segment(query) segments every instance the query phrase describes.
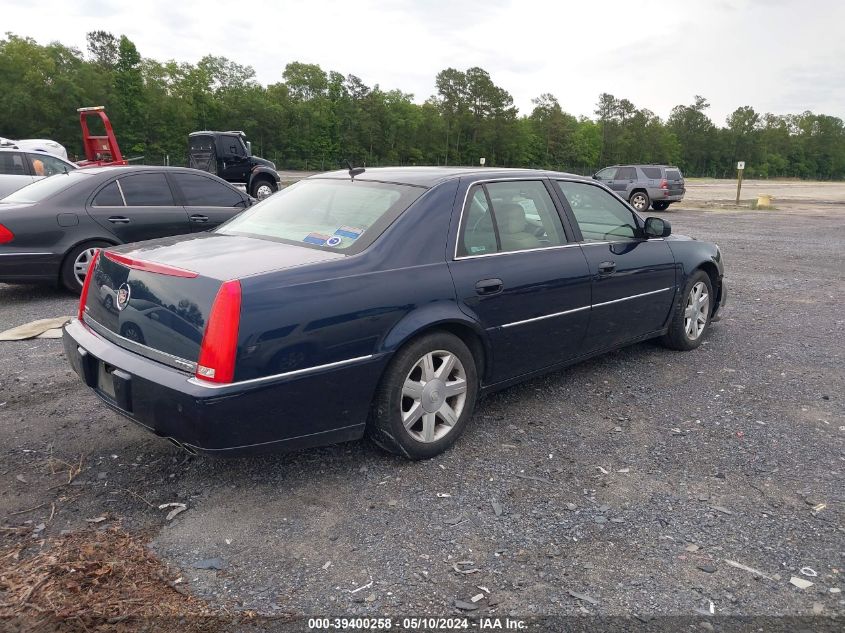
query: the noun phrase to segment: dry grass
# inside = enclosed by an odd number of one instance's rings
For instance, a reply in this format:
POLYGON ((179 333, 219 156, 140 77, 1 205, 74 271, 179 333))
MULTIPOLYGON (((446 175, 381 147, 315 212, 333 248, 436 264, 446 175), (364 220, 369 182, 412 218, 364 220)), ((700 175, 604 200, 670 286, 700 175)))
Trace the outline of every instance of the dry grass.
POLYGON ((28 530, 6 528, 0 535, 4 542, 0 548, 0 627, 4 630, 39 631, 133 631, 138 630, 173 631, 208 631, 227 630, 239 620, 241 625, 249 623, 251 614, 238 614, 237 618, 223 610, 212 611, 205 602, 191 595, 179 581, 179 574, 166 566, 151 553, 142 539, 117 526, 107 529, 92 529, 42 541, 34 540, 28 530))

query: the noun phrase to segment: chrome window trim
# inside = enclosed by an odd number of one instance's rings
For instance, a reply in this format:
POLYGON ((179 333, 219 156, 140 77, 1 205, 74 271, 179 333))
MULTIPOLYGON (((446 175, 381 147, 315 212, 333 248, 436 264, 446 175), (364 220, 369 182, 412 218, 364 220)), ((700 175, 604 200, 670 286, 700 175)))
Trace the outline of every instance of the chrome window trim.
POLYGON ((119 178, 115 180, 115 182, 119 190, 123 203, 124 207, 128 206, 126 202, 125 196, 120 182, 120 178, 119 178))
POLYGON ((182 371, 195 373, 197 364, 186 359, 149 347, 126 338, 109 330, 94 319, 86 312, 83 316, 83 321, 96 333, 107 340, 147 358, 161 363, 182 371))
POLYGON ((316 366, 291 371, 273 375, 250 379, 229 383, 213 383, 193 377, 186 381, 194 385, 209 389, 221 389, 225 388, 245 385, 258 384, 274 380, 305 375, 328 369, 340 367, 372 359, 375 355, 367 355, 316 366))
MULTIPOLYGON (((570 242, 560 245, 515 251, 507 251, 478 255, 458 256, 458 250, 462 223, 464 212, 467 206, 468 195, 475 185, 479 185, 488 183, 522 181, 531 181, 545 183, 545 181, 550 180, 550 176, 531 175, 533 176, 491 178, 473 181, 468 186, 462 204, 457 227, 456 240, 453 256, 453 261, 498 255, 503 255, 553 249, 558 248, 564 248, 578 245, 578 243, 570 242)), ((565 229, 563 226, 563 221, 561 218, 561 227, 565 229)), ((557 214, 557 208, 555 205, 555 211, 557 214)), ((553 205, 554 207, 554 199, 552 198, 553 205)))
POLYGON ((670 287, 665 288, 638 294, 609 301, 580 307, 564 311, 541 316, 504 324, 498 327, 503 329, 538 321, 574 313, 585 310, 621 302, 664 292, 673 289, 670 287))

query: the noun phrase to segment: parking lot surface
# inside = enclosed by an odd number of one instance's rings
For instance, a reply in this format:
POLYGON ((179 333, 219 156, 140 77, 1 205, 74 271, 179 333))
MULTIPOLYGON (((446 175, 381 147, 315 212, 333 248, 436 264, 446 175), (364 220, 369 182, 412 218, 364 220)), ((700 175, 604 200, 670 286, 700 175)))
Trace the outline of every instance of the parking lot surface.
MULTIPOLYGON (((133 531, 150 530, 153 550, 183 573, 187 587, 213 604, 263 613, 329 614, 618 615, 845 615, 843 569, 845 565, 845 421, 843 356, 845 276, 845 212, 830 201, 845 200, 845 186, 807 188, 804 183, 777 184, 775 212, 712 208, 703 202, 730 195, 731 183, 691 182, 687 202, 663 214, 677 232, 719 243, 725 258, 730 300, 699 350, 676 353, 651 343, 636 345, 501 392, 482 401, 464 437, 446 455, 412 464, 360 442, 289 454, 226 460, 189 456, 112 413, 85 389, 64 360, 60 340, 0 342, 0 518, 5 526, 44 524, 43 535, 91 528, 86 519, 107 517, 95 527, 119 523, 133 531), (158 504, 182 502, 189 508, 168 522, 158 504), (803 590, 790 583, 793 576, 814 583, 803 590), (196 569, 197 562, 211 559, 219 569, 196 569), (478 608, 463 612, 456 600, 478 608)), ((0 285, 0 330, 38 318, 75 314, 75 299, 54 289, 0 285)))

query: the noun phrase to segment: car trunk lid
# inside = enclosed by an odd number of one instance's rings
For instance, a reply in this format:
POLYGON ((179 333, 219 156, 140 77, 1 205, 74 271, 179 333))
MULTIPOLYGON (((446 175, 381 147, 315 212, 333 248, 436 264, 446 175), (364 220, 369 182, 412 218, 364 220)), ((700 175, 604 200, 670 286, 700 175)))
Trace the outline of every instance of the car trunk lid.
POLYGON ((152 359, 189 372, 195 370, 214 300, 224 282, 263 272, 300 266, 344 257, 339 254, 249 237, 204 234, 179 238, 168 238, 110 249, 102 253, 95 265, 85 301, 83 319, 94 331, 118 345, 152 359))

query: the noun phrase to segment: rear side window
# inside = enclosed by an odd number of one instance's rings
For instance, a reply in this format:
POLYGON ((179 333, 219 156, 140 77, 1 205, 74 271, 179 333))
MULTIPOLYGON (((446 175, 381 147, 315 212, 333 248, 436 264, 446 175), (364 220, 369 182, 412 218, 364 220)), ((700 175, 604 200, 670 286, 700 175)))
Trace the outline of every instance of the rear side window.
POLYGON ((458 257, 528 250, 561 245, 567 241, 559 216, 543 181, 506 181, 473 187, 464 213, 458 241, 458 257), (492 201, 492 213, 490 207, 492 201))
POLYGON ((616 177, 617 180, 633 180, 637 179, 636 167, 619 167, 616 177))
POLYGON ((124 206, 123 200, 115 180, 101 190, 95 197, 93 201, 93 206, 101 207, 124 206))
POLYGON ((658 179, 662 178, 661 172, 661 168, 657 167, 642 167, 641 169, 645 176, 649 179, 658 179))
POLYGON ((120 184, 127 206, 173 206, 174 202, 171 191, 164 173, 147 173, 128 176, 119 179, 120 184))
POLYGON ((680 171, 676 169, 666 169, 666 180, 681 180, 682 178, 680 171))
POLYGON ((7 175, 30 175, 24 163, 23 156, 22 154, 14 152, 0 152, 0 174, 7 175))
POLYGON ((243 203, 243 199, 240 194, 223 184, 210 178, 188 173, 170 174, 179 189, 182 193, 187 206, 233 207, 243 203))

